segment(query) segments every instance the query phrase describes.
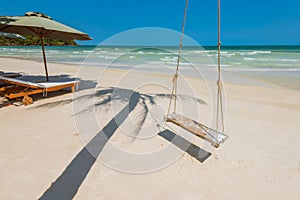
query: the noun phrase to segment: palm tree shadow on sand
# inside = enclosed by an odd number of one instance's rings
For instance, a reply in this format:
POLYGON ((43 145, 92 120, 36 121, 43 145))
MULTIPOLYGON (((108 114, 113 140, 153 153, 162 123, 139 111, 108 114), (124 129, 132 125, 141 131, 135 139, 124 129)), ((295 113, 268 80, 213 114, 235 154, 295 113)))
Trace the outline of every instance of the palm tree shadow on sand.
MULTIPOLYGON (((107 125, 93 137, 90 141, 76 156, 61 174, 44 193, 39 199, 51 199, 60 200, 58 199, 66 200, 73 199, 92 167, 98 157, 108 141, 113 135, 121 124, 127 119, 129 115, 138 105, 142 107, 144 111, 139 122, 138 121, 139 127, 142 126, 149 112, 148 104, 155 105, 157 100, 163 98, 170 98, 170 94, 144 94, 130 90, 118 88, 104 88, 96 92, 95 97, 100 99, 95 104, 95 109, 102 109, 108 105, 111 101, 119 101, 127 105, 119 112, 115 115, 113 119, 109 121, 107 125)), ((158 135, 170 142, 190 155, 200 162, 204 162, 211 154, 208 152, 193 144, 169 130, 165 129, 166 130, 159 131, 158 135)), ((89 96, 83 96, 79 98, 94 98, 94 94, 89 96)), ((196 99, 198 103, 206 104, 203 100, 196 99)), ((82 112, 90 112, 92 108, 87 108, 82 112)), ((61 105, 63 102, 54 102, 55 105, 61 105)), ((47 108, 54 107, 49 104, 44 106, 47 108)), ((139 132, 140 128, 137 128, 135 132, 139 132)), ((75 102, 80 99, 74 99, 75 102)), ((43 108, 43 105, 38 106, 43 108)))

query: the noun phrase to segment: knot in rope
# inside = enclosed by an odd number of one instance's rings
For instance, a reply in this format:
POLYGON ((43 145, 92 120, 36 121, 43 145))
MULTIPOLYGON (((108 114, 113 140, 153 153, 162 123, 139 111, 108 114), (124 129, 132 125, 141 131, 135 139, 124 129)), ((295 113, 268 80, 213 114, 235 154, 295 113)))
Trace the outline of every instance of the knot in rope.
POLYGON ((221 80, 217 80, 217 83, 219 90, 222 90, 223 86, 223 84, 221 80))
POLYGON ((172 82, 175 83, 177 81, 178 75, 179 74, 174 74, 172 78, 172 82))

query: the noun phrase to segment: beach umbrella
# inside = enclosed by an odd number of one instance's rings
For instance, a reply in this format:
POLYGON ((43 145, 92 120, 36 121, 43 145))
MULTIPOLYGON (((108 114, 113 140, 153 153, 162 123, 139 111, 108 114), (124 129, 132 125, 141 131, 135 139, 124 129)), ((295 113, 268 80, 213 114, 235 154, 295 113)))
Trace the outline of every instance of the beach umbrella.
POLYGON ((65 25, 55 21, 50 17, 44 14, 35 12, 28 12, 23 16, 17 16, 13 17, 7 16, 0 16, 0 32, 12 33, 27 36, 39 36, 41 39, 41 43, 44 63, 46 76, 46 80, 49 81, 48 74, 46 58, 45 53, 44 42, 44 38, 58 39, 63 40, 92 40, 87 34, 65 25))

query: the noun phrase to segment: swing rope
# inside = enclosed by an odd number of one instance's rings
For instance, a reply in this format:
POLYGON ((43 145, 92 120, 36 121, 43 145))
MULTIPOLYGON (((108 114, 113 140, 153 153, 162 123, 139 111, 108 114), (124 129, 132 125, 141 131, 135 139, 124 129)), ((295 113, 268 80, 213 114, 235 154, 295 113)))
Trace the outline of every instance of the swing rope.
MULTIPOLYGON (((218 52, 218 74, 217 85, 218 89, 217 96, 217 113, 216 126, 216 130, 218 130, 219 126, 219 114, 221 118, 222 133, 223 131, 223 134, 225 130, 224 125, 223 103, 222 96, 222 92, 221 71, 221 61, 220 57, 221 51, 221 44, 220 37, 221 39, 220 28, 220 0, 218 0, 218 52)), ((182 45, 182 42, 184 34, 184 30, 186 21, 186 17, 188 6, 188 0, 186 0, 185 4, 183 21, 182 22, 181 34, 180 39, 180 43, 178 53, 176 70, 174 75, 173 76, 172 81, 173 85, 172 87, 172 91, 168 107, 167 116, 170 114, 172 103, 174 100, 173 110, 174 114, 176 112, 177 96, 177 84, 178 74, 180 62, 182 45)))
POLYGON ((172 102, 174 99, 174 107, 173 112, 177 111, 176 110, 177 98, 177 83, 179 67, 181 55, 182 43, 183 38, 184 34, 184 30, 186 21, 186 17, 188 6, 188 0, 186 0, 185 5, 184 11, 184 15, 182 23, 181 33, 180 38, 180 43, 178 52, 177 63, 175 74, 173 75, 172 82, 173 84, 172 91, 169 104, 168 106, 168 110, 167 115, 171 114, 170 113, 172 102))
POLYGON ((221 54, 221 43, 220 18, 220 0, 218 0, 218 76, 217 85, 218 89, 217 96, 217 113, 216 126, 216 130, 218 130, 219 126, 219 114, 221 118, 221 120, 222 132, 225 133, 224 122, 223 108, 222 93, 222 89, 221 72, 221 58, 220 60, 221 54))

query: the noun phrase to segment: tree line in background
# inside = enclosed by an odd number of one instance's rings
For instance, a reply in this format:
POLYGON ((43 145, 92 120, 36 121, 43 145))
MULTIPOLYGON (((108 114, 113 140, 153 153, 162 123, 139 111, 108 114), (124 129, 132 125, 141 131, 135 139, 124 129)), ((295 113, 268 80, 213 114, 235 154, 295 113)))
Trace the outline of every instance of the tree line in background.
MULTIPOLYGON (((19 38, 15 38, 3 36, 0 36, 0 46, 36 46, 41 45, 41 41, 39 37, 35 36, 26 36, 25 39, 19 38)), ((75 46, 78 44, 73 40, 66 41, 53 39, 45 38, 44 40, 44 44, 47 46, 75 46)))

